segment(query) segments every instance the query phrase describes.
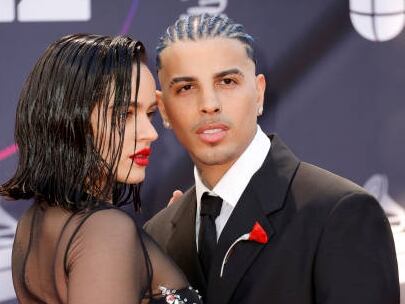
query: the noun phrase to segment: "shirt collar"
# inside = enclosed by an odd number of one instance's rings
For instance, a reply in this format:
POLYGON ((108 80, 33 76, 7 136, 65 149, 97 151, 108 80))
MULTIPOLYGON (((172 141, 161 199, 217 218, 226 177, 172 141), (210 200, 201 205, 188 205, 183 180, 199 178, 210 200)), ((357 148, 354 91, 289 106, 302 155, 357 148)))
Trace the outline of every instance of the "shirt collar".
POLYGON ((202 181, 196 167, 194 167, 194 173, 196 189, 197 206, 197 210, 199 210, 201 199, 204 192, 209 192, 210 195, 219 196, 227 203, 234 207, 235 207, 240 197, 254 174, 262 165, 268 153, 271 146, 270 140, 262 130, 258 124, 257 126, 257 131, 252 141, 238 159, 228 170, 213 189, 211 190, 206 187, 202 181))

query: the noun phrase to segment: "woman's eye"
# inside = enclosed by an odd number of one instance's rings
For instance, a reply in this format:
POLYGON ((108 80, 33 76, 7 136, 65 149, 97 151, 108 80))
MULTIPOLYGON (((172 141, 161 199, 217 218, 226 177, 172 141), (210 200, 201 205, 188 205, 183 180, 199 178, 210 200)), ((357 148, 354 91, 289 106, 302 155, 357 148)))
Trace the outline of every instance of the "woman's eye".
POLYGON ((155 110, 148 112, 147 115, 149 119, 152 119, 153 116, 156 112, 156 110, 155 110))
POLYGON ((131 116, 133 114, 132 111, 127 111, 125 112, 121 112, 120 114, 120 118, 123 119, 124 119, 131 116))

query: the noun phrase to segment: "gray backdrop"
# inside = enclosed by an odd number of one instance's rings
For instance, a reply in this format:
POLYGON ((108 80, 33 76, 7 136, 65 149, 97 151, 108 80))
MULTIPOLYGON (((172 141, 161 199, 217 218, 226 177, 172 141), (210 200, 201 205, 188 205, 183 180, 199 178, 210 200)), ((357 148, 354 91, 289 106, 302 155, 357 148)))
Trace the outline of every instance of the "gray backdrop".
MULTIPOLYGON (((300 158, 346 177, 365 187, 376 196, 386 211, 391 223, 396 243, 401 282, 405 283, 405 160, 405 67, 404 0, 309 0, 305 1, 283 0, 123 0, 119 1, 95 0, 0 0, 0 182, 4 182, 15 170, 17 158, 13 138, 15 110, 21 86, 37 58, 48 44, 63 35, 78 32, 85 32, 114 35, 127 34, 143 41, 149 51, 150 65, 154 71, 154 47, 160 34, 178 15, 188 12, 224 12, 245 26, 256 39, 259 56, 259 71, 266 75, 268 84, 265 110, 260 123, 265 132, 278 132, 300 158)), ((161 121, 158 116, 155 121, 160 137, 154 148, 143 189, 143 214, 136 216, 143 222, 165 206, 174 188, 187 189, 193 182, 191 162, 172 134, 161 127, 161 121)), ((0 199, 0 304, 15 303, 11 280, 10 255, 17 220, 30 202, 10 202, 0 199)))

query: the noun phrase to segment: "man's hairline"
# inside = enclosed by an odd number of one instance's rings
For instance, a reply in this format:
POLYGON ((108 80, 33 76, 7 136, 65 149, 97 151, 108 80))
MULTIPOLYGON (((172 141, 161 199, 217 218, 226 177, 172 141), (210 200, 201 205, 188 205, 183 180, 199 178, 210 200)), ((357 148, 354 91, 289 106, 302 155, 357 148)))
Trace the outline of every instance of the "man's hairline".
POLYGON ((162 60, 161 61, 163 52, 169 48, 173 45, 179 42, 193 42, 197 43, 201 41, 212 40, 221 39, 225 39, 239 42, 244 48, 246 53, 247 58, 252 61, 255 67, 255 69, 257 68, 257 64, 254 59, 249 56, 249 52, 247 48, 252 47, 236 38, 223 36, 210 36, 206 37, 200 37, 196 39, 192 39, 188 38, 184 39, 180 39, 169 43, 161 52, 157 54, 157 58, 159 58, 160 64, 158 67, 156 64, 156 70, 157 76, 163 67, 162 60))

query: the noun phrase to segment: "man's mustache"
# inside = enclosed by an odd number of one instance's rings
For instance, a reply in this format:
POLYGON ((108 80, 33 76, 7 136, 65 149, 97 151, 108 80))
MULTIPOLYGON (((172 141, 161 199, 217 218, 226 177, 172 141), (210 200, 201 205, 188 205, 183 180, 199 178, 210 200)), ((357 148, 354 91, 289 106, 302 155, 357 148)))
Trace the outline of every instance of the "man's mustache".
POLYGON ((227 119, 224 117, 218 117, 212 118, 212 117, 207 119, 203 119, 197 123, 192 127, 192 131, 194 132, 201 128, 202 127, 209 125, 222 124, 230 128, 232 127, 232 123, 227 119))

